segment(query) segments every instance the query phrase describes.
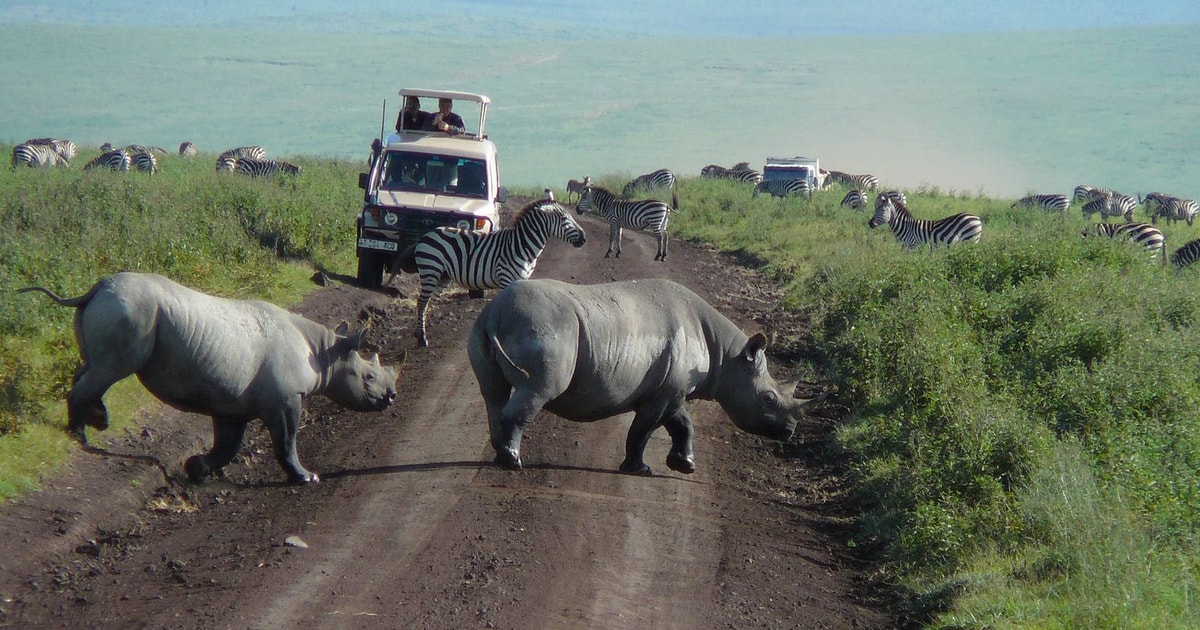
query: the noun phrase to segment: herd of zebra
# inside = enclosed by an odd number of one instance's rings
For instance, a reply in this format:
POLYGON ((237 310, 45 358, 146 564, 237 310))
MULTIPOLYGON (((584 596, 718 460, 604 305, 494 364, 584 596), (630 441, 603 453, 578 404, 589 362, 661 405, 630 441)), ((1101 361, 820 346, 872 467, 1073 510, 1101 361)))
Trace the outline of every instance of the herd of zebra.
MULTIPOLYGON (((85 164, 84 170, 103 169, 121 172, 133 170, 153 174, 158 172, 159 166, 156 154, 165 155, 169 152, 162 147, 133 144, 118 148, 110 143, 104 143, 100 148, 100 154, 85 164)), ((234 148, 221 153, 216 160, 216 172, 231 172, 256 177, 268 176, 278 173, 298 175, 302 172, 300 167, 287 162, 268 159, 265 148, 257 145, 251 145, 234 148)), ((15 171, 20 165, 35 168, 69 167, 78 150, 77 145, 69 140, 47 137, 30 139, 14 146, 12 152, 11 169, 15 171)), ((185 158, 195 158, 200 154, 192 142, 184 142, 179 145, 178 155, 185 158)))

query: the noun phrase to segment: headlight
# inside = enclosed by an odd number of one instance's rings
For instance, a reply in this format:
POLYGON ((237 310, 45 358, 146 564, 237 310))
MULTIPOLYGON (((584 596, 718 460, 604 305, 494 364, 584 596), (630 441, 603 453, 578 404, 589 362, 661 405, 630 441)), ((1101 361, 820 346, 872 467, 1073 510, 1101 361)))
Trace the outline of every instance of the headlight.
POLYGON ((457 221, 457 228, 461 230, 471 230, 471 222, 465 219, 457 221))
POLYGON ((384 223, 389 227, 395 227, 399 222, 399 215, 391 212, 384 213, 384 223))

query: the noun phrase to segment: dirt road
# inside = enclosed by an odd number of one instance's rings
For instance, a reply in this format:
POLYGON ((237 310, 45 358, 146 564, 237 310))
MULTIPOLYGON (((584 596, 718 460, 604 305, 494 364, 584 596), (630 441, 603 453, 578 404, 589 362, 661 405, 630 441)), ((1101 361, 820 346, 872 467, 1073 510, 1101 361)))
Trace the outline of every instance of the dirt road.
MULTIPOLYGON (((844 511, 835 467, 821 456, 827 423, 814 416, 786 446, 738 432, 715 403, 693 403, 697 473, 687 476, 666 470, 666 432, 656 435, 646 453, 656 475, 642 478, 616 473, 631 415, 583 425, 542 414, 526 433, 522 453, 526 471, 510 472, 493 467, 483 407, 465 351, 465 335, 484 302, 452 289, 434 300, 430 323, 431 348, 417 349, 413 336, 415 277, 401 277, 398 293, 361 290, 336 275, 329 286, 313 294, 296 310, 329 326, 343 319, 372 325, 366 342, 390 363, 407 351, 398 404, 379 414, 345 413, 323 399, 309 401, 300 443, 301 460, 323 480, 307 488, 284 485, 265 432, 252 427, 253 439, 221 478, 196 487, 182 483, 182 459, 206 447, 211 435, 208 419, 157 410, 137 433, 107 437, 106 454, 78 451, 65 474, 48 481, 43 490, 0 507, 0 621, 6 627, 217 628, 866 628, 894 626, 843 543, 844 511)), ((748 331, 769 330, 786 345, 799 334, 795 321, 774 307, 769 285, 713 252, 673 241, 669 263, 654 263, 651 239, 627 232, 623 258, 606 260, 607 227, 587 219, 588 245, 580 250, 553 241, 534 274, 584 284, 645 277, 670 277, 694 289, 748 331)), ((775 377, 789 377, 790 366, 773 359, 775 377)))

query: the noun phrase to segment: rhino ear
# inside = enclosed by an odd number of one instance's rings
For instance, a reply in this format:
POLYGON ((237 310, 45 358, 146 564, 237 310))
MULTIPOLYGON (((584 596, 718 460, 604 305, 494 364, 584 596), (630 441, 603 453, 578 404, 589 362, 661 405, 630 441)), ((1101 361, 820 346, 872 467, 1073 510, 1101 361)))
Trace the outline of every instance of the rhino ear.
POLYGON ((756 361, 759 354, 764 351, 767 345, 767 338, 763 333, 759 332, 752 336, 748 341, 746 346, 743 351, 742 356, 746 359, 753 362, 756 361))
POLYGON ((334 330, 335 334, 343 337, 348 335, 349 329, 349 322, 343 319, 334 330))

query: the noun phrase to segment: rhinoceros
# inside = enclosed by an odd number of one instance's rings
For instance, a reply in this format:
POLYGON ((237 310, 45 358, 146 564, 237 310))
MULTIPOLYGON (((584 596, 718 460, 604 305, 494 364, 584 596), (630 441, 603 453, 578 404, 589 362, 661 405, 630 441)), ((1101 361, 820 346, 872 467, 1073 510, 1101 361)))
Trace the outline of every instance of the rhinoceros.
POLYGON ((321 393, 340 405, 359 411, 380 411, 395 401, 398 369, 381 365, 377 354, 368 360, 358 353, 362 332, 347 335, 345 323, 336 331, 264 301, 226 299, 203 294, 155 274, 119 273, 99 280, 84 296, 63 299, 48 289, 34 286, 20 291, 42 291, 60 305, 76 308, 74 329, 82 360, 67 398, 69 432, 86 445, 85 424, 101 430, 108 428, 108 412, 101 399, 111 385, 133 373, 160 400, 180 410, 213 416, 213 447, 207 454, 192 456, 184 464, 189 479, 197 484, 229 463, 240 448, 248 422, 259 417, 271 433, 276 458, 292 483, 317 482, 319 477, 302 466, 295 450, 304 396, 321 393))
POLYGON ((654 279, 581 286, 548 279, 518 281, 497 295, 476 318, 468 343, 468 353, 485 404, 496 464, 506 468, 521 469, 520 443, 523 433, 541 408, 569 420, 589 422, 632 411, 636 413, 627 435, 625 457, 618 470, 635 474, 652 474, 643 457, 650 435, 663 425, 673 441, 665 465, 684 474, 694 473, 692 422, 684 402, 693 399, 716 400, 740 430, 785 441, 791 436, 803 409, 827 394, 810 399, 792 399, 795 383, 779 386, 768 372, 765 350, 768 341, 761 332, 748 337, 731 321, 686 287, 668 280, 654 279))

